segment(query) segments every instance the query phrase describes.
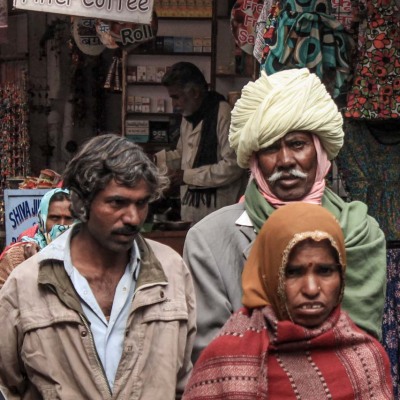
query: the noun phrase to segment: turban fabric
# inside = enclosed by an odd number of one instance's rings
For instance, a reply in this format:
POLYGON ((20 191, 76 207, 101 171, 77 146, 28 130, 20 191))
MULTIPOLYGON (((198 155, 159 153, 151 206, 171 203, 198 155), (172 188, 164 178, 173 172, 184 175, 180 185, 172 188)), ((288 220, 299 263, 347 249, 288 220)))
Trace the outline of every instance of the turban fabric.
POLYGON ((297 131, 306 131, 317 135, 330 160, 336 156, 343 144, 344 133, 342 128, 343 119, 335 103, 318 77, 306 68, 281 71, 269 76, 263 71, 257 81, 248 83, 242 90, 241 98, 237 101, 231 115, 231 122, 229 136, 230 145, 236 151, 238 163, 242 168, 248 168, 251 155, 261 149, 269 146, 290 132, 297 131))

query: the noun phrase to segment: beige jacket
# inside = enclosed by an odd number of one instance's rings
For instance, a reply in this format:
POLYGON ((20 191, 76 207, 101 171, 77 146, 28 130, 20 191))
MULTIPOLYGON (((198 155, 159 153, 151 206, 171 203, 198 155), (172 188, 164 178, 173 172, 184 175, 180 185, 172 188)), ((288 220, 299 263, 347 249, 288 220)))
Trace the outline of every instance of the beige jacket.
POLYGON ((176 150, 166 152, 165 150, 157 153, 157 165, 162 168, 166 166, 171 169, 181 169, 184 171, 183 180, 185 184, 181 186, 181 200, 185 195, 188 187, 201 188, 217 188, 217 192, 216 205, 212 204, 209 208, 202 203, 198 208, 186 205, 182 205, 181 210, 181 218, 186 221, 197 222, 204 217, 214 211, 228 205, 236 203, 244 192, 248 179, 248 173, 237 165, 236 156, 234 150, 230 148, 228 137, 230 122, 230 118, 231 108, 227 102, 220 102, 218 117, 217 128, 218 145, 217 152, 218 162, 215 164, 207 165, 196 168, 192 167, 195 159, 200 141, 201 133, 203 122, 201 122, 193 129, 191 124, 183 118, 180 129, 180 137, 178 141, 176 150))
MULTIPOLYGON (((130 314, 128 318, 123 352, 117 372, 112 395, 97 354, 88 321, 83 312, 79 300, 60 260, 45 259, 39 263, 41 252, 27 260, 14 270, 0 292, 0 389, 4 390, 9 399, 55 399, 70 400, 91 399, 95 400, 126 399, 164 400, 180 398, 192 367, 190 359, 195 331, 195 303, 192 281, 187 268, 178 254, 167 246, 139 237, 137 241, 141 255, 141 267, 130 314)), ((58 245, 61 237, 48 246, 58 245)))

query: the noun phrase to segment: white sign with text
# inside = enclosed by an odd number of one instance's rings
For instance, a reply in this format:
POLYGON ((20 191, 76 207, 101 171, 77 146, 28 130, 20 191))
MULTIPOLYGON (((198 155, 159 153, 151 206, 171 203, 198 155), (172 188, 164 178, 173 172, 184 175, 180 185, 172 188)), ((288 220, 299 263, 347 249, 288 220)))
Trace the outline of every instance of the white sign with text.
POLYGON ((152 16, 153 4, 153 0, 14 0, 14 7, 20 9, 78 16, 103 19, 115 21, 139 23, 140 24, 150 24, 152 16))

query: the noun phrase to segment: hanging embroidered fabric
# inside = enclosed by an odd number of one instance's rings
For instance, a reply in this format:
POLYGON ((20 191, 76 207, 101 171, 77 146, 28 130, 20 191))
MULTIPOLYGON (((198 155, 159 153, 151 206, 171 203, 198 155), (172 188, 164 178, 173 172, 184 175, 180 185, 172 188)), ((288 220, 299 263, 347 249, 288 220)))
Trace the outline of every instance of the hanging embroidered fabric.
POLYGON ((320 77, 333 97, 337 97, 350 79, 350 59, 354 46, 354 42, 350 34, 346 32, 343 26, 331 13, 331 5, 329 0, 284 0, 274 2, 267 18, 264 36, 265 45, 261 67, 265 70, 268 75, 272 74, 283 69, 307 67, 320 77))
POLYGON ((394 0, 358 0, 353 2, 356 17, 359 21, 358 40, 358 48, 353 83, 347 97, 347 106, 344 113, 346 117, 361 119, 400 119, 400 12, 394 0))

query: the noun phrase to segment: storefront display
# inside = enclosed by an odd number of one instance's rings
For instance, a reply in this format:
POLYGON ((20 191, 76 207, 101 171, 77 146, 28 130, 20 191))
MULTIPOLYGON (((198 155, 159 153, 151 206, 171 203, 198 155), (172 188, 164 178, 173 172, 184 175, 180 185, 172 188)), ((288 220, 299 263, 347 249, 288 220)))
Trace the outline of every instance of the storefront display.
POLYGON ((7 189, 4 191, 5 213, 6 243, 7 245, 13 242, 16 242, 19 235, 25 230, 37 223, 37 215, 41 199, 43 196, 49 189, 35 189, 31 190, 13 189, 7 189))
MULTIPOLYGON (((30 160, 29 156, 30 142, 28 130, 28 122, 27 101, 25 85, 6 84, 0 88, 0 187, 0 210, 4 210, 4 203, 3 194, 4 190, 7 186, 7 180, 14 177, 28 176, 30 169, 30 160)), ((0 232, 4 232, 4 212, 0 212, 0 232)), ((0 243, 2 238, 0 236, 0 243)))

